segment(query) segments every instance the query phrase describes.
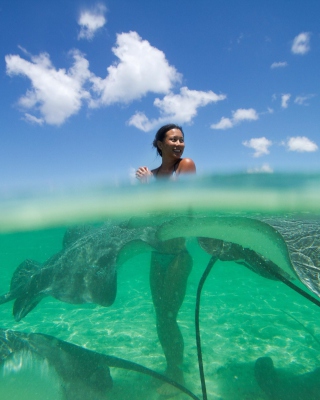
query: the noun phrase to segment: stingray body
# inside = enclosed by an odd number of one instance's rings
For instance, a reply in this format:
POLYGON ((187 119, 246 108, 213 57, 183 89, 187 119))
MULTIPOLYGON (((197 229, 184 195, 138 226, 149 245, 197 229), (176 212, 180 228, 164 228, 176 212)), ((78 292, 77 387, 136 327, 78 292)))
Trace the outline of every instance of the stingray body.
POLYGON ((26 315, 46 296, 52 296, 62 301, 74 304, 87 303, 94 303, 104 306, 111 306, 115 299, 117 287, 117 268, 134 255, 154 249, 161 252, 173 254, 184 247, 184 238, 197 237, 202 248, 210 254, 221 260, 234 261, 247 267, 260 275, 273 279, 272 270, 289 280, 299 279, 316 294, 320 296, 320 223, 279 218, 263 218, 258 219, 236 216, 198 217, 175 217, 169 216, 137 218, 117 224, 108 223, 99 228, 84 227, 71 229, 66 232, 63 249, 43 264, 28 260, 24 261, 17 269, 13 275, 9 292, 0 297, 0 304, 15 299, 13 310, 14 317, 18 321, 26 315))
POLYGON ((248 248, 245 248, 238 244, 210 238, 198 238, 198 242, 203 249, 209 254, 213 256, 218 260, 223 261, 232 261, 244 266, 256 273, 268 279, 276 279, 273 272, 276 272, 290 279, 290 277, 286 272, 281 270, 277 265, 263 256, 248 248))
POLYGON ((269 357, 261 357, 256 362, 254 368, 255 377, 260 387, 268 396, 269 400, 319 400, 320 396, 320 368, 316 368, 315 370, 304 374, 298 375, 291 374, 287 371, 279 370, 274 367, 273 360, 269 357))
POLYGON ((159 228, 157 235, 160 240, 169 240, 180 236, 201 238, 199 244, 209 253, 219 252, 218 258, 235 261, 246 266, 262 275, 270 275, 267 270, 274 269, 284 277, 291 280, 298 279, 320 298, 320 219, 311 220, 292 218, 264 217, 250 218, 238 216, 227 216, 223 215, 214 217, 179 217, 165 223, 159 228), (221 240, 226 248, 219 250, 221 240))
POLYGON ((0 366, 14 356, 20 356, 19 365, 23 366, 24 362, 32 357, 40 361, 45 361, 49 366, 54 368, 61 381, 62 393, 65 400, 105 400, 110 399, 109 393, 113 386, 113 382, 110 373, 110 367, 120 368, 144 374, 165 382, 175 387, 195 400, 200 400, 197 396, 181 385, 161 374, 136 363, 116 357, 99 353, 59 339, 53 336, 39 333, 26 333, 10 330, 0 329, 0 366))
POLYGON ((63 249, 42 264, 29 260, 24 261, 16 270, 13 275, 9 292, 0 297, 0 304, 14 300, 13 313, 17 322, 24 317, 46 296, 51 296, 59 300, 73 304, 94 303, 104 306, 111 306, 116 298, 117 284, 117 268, 129 258, 138 253, 144 252, 152 248, 157 243, 154 236, 155 228, 149 227, 128 227, 126 223, 118 224, 107 223, 101 227, 95 228, 86 226, 69 229, 66 233, 63 242, 63 249))
POLYGON ((308 219, 296 218, 263 218, 262 221, 268 224, 280 233, 286 244, 292 266, 300 281, 310 289, 314 293, 320 297, 320 222, 319 218, 308 219))
POLYGON ((107 360, 104 355, 97 353, 58 339, 52 336, 35 333, 26 333, 9 330, 0 329, 0 365, 4 363, 14 356, 20 356, 19 366, 23 366, 24 362, 29 359, 41 362, 45 361, 49 366, 54 368, 61 382, 61 386, 64 399, 68 400, 83 399, 106 399, 107 392, 111 389, 113 384, 107 360))

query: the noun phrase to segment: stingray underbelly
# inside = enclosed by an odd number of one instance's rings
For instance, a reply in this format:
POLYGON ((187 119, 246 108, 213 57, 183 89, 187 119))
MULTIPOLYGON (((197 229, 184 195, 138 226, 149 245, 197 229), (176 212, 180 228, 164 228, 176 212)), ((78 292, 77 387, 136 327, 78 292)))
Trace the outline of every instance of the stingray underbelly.
POLYGON ((117 291, 117 273, 115 268, 105 271, 93 266, 81 271, 78 271, 72 274, 64 275, 62 279, 55 279, 50 290, 49 291, 51 295, 58 300, 73 304, 95 303, 106 307, 112 305, 115 299, 117 291))
POLYGON ((293 279, 297 277, 291 262, 287 246, 282 236, 272 227, 266 223, 251 218, 241 217, 236 217, 223 216, 219 217, 207 217, 203 218, 179 217, 163 224, 159 229, 156 236, 161 240, 167 240, 180 237, 202 237, 216 239, 236 244, 245 248, 252 250, 271 261, 282 269, 293 279))

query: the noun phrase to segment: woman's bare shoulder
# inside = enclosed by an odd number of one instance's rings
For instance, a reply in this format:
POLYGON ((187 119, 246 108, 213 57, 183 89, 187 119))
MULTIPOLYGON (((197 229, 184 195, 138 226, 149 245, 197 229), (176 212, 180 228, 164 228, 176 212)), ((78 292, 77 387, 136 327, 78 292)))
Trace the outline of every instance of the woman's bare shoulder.
POLYGON ((177 171, 177 173, 194 173, 196 172, 196 168, 195 164, 193 160, 189 158, 183 158, 180 162, 177 171))

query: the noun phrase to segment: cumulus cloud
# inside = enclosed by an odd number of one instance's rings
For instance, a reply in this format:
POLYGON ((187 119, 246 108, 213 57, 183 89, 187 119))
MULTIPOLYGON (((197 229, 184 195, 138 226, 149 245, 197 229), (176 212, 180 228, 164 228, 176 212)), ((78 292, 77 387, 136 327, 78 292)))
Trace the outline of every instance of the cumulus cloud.
POLYGON ((274 172, 272 168, 271 168, 269 164, 265 163, 260 167, 251 168, 246 171, 249 173, 272 173, 274 172))
POLYGON ((282 108, 286 108, 288 107, 288 103, 291 97, 291 94, 283 94, 281 97, 281 106, 282 108))
POLYGON ((256 120, 258 119, 258 115, 256 111, 254 109, 250 108, 251 109, 238 109, 234 112, 233 113, 233 119, 235 122, 239 122, 245 120, 256 120))
MULTIPOLYGON (((117 103, 124 104, 140 99, 149 93, 164 94, 163 99, 156 98, 153 105, 159 109, 160 115, 158 119, 150 120, 142 113, 137 113, 130 119, 129 124, 145 131, 150 130, 156 125, 165 121, 173 120, 179 123, 191 122, 196 115, 199 108, 226 98, 225 94, 217 94, 212 91, 203 91, 191 90, 183 86, 178 94, 174 94, 173 89, 175 85, 181 81, 182 76, 167 60, 164 53, 139 36, 136 32, 118 34, 116 44, 112 50, 118 61, 107 68, 107 76, 103 78, 92 73, 89 69, 89 63, 83 54, 76 50, 72 51, 73 62, 70 69, 58 69, 54 67, 47 52, 33 57, 24 49, 25 59, 17 55, 9 55, 5 57, 6 62, 7 74, 11 76, 26 76, 31 82, 31 88, 19 99, 18 103, 26 112, 24 118, 28 122, 40 125, 44 123, 56 125, 62 124, 71 116, 77 113, 85 103, 91 108, 107 106, 117 103)), ((237 111, 234 119, 247 118, 237 111)))
POLYGON ((253 138, 248 141, 246 141, 242 142, 243 145, 250 148, 254 149, 255 151, 253 155, 255 157, 259 157, 263 155, 269 154, 269 148, 272 144, 272 141, 271 141, 264 137, 260 137, 262 138, 253 138))
MULTIPOLYGON (((36 56, 32 56, 30 61, 22 58, 18 55, 9 55, 5 56, 7 71, 9 76, 19 75, 28 77, 31 82, 31 88, 19 100, 19 105, 28 110, 32 109, 41 114, 32 117, 40 119, 49 124, 59 125, 72 115, 76 114, 80 109, 85 99, 91 107, 99 107, 116 103, 127 103, 140 98, 150 92, 168 94, 176 82, 180 82, 181 76, 174 67, 169 65, 163 52, 151 46, 147 40, 142 40, 136 32, 118 34, 116 45, 112 50, 120 61, 107 68, 108 73, 107 77, 103 79, 90 72, 89 63, 84 56, 78 51, 71 52, 74 62, 70 70, 56 69, 52 64, 49 56, 46 52, 36 56)), ((30 112, 24 119, 35 124, 36 120, 32 120, 30 112)))
POLYGON ((271 64, 271 69, 280 68, 286 67, 289 64, 286 62, 275 62, 271 64))
POLYGON ((233 121, 229 118, 225 117, 222 117, 218 123, 210 125, 212 129, 223 130, 228 129, 233 127, 234 125, 233 121))
POLYGON ((154 104, 160 111, 160 117, 157 119, 149 120, 144 113, 139 112, 132 116, 128 123, 146 132, 151 130, 156 126, 170 121, 174 121, 181 124, 190 122, 197 114, 198 107, 203 107, 211 103, 215 103, 226 98, 224 94, 219 95, 210 90, 206 92, 202 91, 190 90, 186 87, 181 87, 180 94, 168 93, 162 100, 158 98, 154 100, 154 104))
POLYGON ((308 32, 302 32, 294 38, 291 49, 292 53, 295 54, 303 55, 310 51, 310 33, 308 32))
POLYGON ((304 136, 299 136, 295 137, 290 137, 285 144, 287 148, 289 151, 304 152, 314 152, 318 150, 318 148, 317 144, 306 137, 304 136))
POLYGON ((30 114, 26 115, 26 119, 35 122, 43 119, 47 124, 58 125, 62 124, 65 120, 79 111, 82 105, 83 99, 87 99, 91 96, 88 91, 84 90, 83 85, 90 75, 88 62, 81 53, 76 50, 71 53, 74 60, 73 66, 67 71, 64 69, 55 69, 52 64, 48 54, 43 53, 38 56, 32 57, 30 62, 17 55, 8 55, 5 57, 7 74, 11 76, 18 75, 25 76, 29 78, 31 82, 31 88, 19 100, 19 105, 25 109, 34 109, 41 113, 41 118, 35 117, 30 114))
POLYGON ((93 89, 97 96, 95 100, 91 102, 91 107, 96 107, 102 105, 109 105, 113 103, 126 103, 138 99, 150 92, 167 94, 175 83, 181 81, 181 76, 174 67, 169 65, 164 53, 158 49, 150 45, 148 41, 144 40, 135 32, 117 34, 116 46, 112 50, 120 61, 118 63, 107 68, 108 74, 106 78, 92 77, 93 89))
POLYGON ((105 13, 107 12, 106 7, 102 4, 97 4, 94 8, 90 10, 83 10, 80 14, 78 21, 78 23, 81 27, 78 35, 78 39, 84 39, 91 40, 94 36, 97 31, 103 27, 106 23, 105 13))
POLYGON ((238 110, 232 112, 232 118, 230 118, 222 117, 218 123, 210 125, 212 129, 223 130, 231 128, 235 125, 240 123, 243 121, 250 121, 257 120, 259 117, 257 111, 252 108, 248 109, 236 109, 238 110))

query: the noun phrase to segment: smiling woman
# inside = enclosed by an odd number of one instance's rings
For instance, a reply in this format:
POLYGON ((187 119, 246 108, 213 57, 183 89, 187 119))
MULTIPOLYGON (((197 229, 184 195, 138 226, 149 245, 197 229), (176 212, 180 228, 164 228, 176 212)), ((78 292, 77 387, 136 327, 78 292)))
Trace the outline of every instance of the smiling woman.
MULTIPOLYGON (((169 241, 170 244, 152 252, 150 271, 150 287, 156 315, 156 326, 159 339, 166 359, 167 365, 165 373, 167 377, 181 384, 185 383, 181 366, 183 362, 184 342, 177 320, 178 313, 183 302, 185 295, 188 277, 191 271, 193 262, 187 249, 183 237, 169 241)), ((171 178, 176 175, 196 172, 195 163, 190 158, 182 158, 185 147, 183 128, 174 124, 169 124, 160 128, 156 134, 153 145, 162 159, 162 163, 158 168, 151 170, 144 166, 137 169, 136 176, 142 183, 147 183, 150 177, 161 178, 171 178)), ((167 383, 157 389, 161 395, 168 396, 178 394, 167 383)))
POLYGON ((153 146, 157 149, 157 153, 162 157, 162 162, 159 167, 150 171, 146 166, 139 167, 136 172, 136 177, 143 183, 147 182, 152 175, 157 179, 158 178, 168 177, 185 173, 195 173, 196 171, 195 163, 190 158, 182 158, 185 146, 183 128, 174 124, 169 124, 160 128, 157 133, 153 142, 153 146))

